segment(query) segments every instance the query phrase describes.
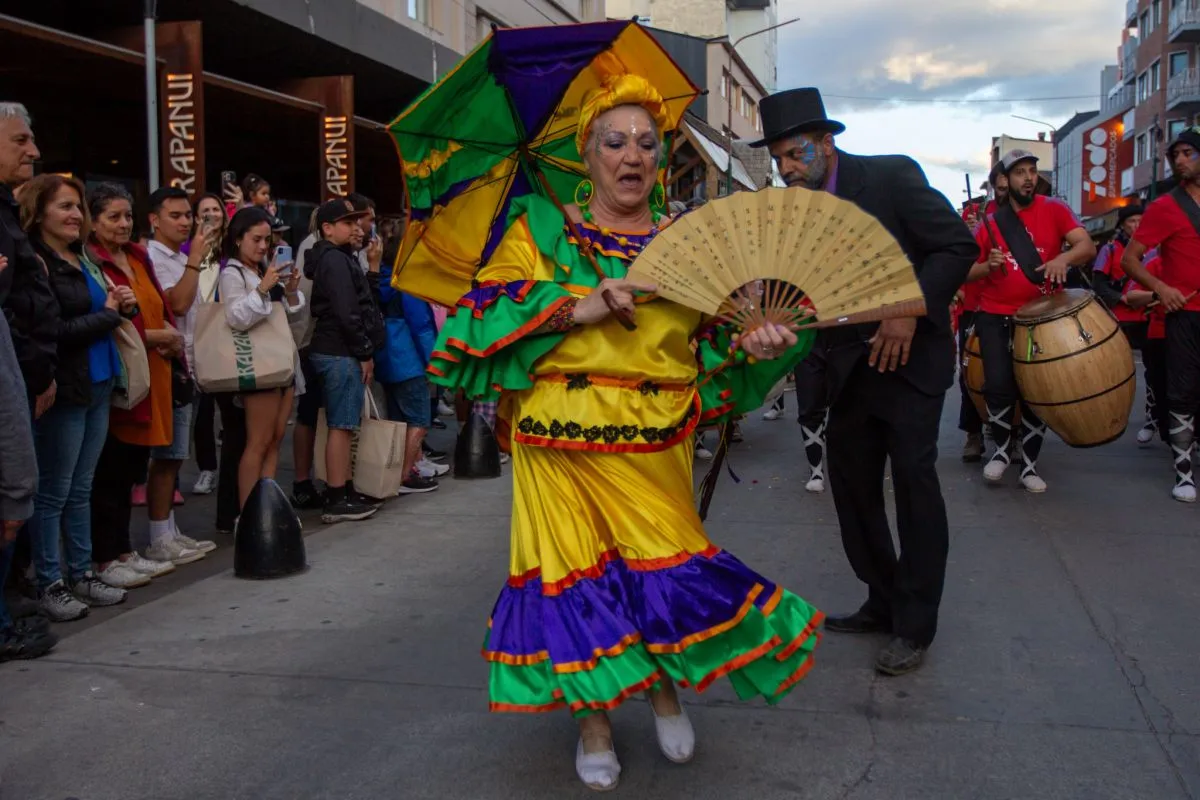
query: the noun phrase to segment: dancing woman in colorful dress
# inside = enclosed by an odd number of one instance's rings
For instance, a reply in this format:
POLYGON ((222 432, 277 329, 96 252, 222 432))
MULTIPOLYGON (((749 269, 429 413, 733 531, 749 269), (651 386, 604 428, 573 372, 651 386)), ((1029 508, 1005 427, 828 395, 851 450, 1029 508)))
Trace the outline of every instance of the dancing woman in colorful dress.
POLYGON ((612 75, 584 98, 576 141, 588 173, 565 217, 554 203, 532 195, 514 200, 506 236, 442 330, 430 370, 435 381, 481 399, 501 394, 500 415, 511 420, 514 487, 509 577, 493 610, 482 654, 490 663, 490 708, 495 711, 536 712, 567 708, 579 722, 576 769, 582 782, 597 791, 615 788, 620 771, 607 712, 634 695, 647 694, 662 752, 671 762, 688 762, 694 751, 694 732, 676 693, 676 685, 701 690, 727 676, 740 698, 779 702, 810 670, 822 615, 805 601, 756 573, 707 538, 693 501, 693 433, 698 423, 718 422, 760 407, 771 387, 802 360, 812 345, 813 334, 769 325, 734 339, 732 328, 702 320, 700 313, 652 296, 653 289, 624 279, 631 261, 669 220, 661 215, 663 187, 657 182, 666 116, 661 94, 642 76, 612 75), (601 294, 606 289, 617 307, 636 317, 636 331, 625 330, 601 294), (606 276, 602 281, 583 251, 589 247, 606 276))

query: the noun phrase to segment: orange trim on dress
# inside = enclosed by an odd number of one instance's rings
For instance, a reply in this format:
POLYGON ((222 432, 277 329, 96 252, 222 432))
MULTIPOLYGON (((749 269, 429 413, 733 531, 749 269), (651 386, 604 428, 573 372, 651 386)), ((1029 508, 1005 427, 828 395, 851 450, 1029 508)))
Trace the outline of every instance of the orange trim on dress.
POLYGON ((783 591, 782 587, 777 585, 771 596, 763 606, 760 612, 765 616, 770 616, 776 608, 781 600, 783 595, 783 591))
POLYGON ((489 702, 489 710, 496 712, 539 713, 553 711, 567 706, 561 689, 555 689, 552 693, 552 697, 557 698, 554 702, 540 705, 524 705, 504 703, 489 702))
MULTIPOLYGON (((590 384, 596 386, 632 389, 640 389, 643 385, 648 383, 653 384, 655 388, 661 391, 673 391, 678 392, 689 391, 694 388, 693 383, 658 383, 644 379, 625 378, 603 375, 594 375, 587 372, 587 378, 590 384)), ((569 383, 572 377, 561 372, 537 376, 537 380, 552 383, 569 383)))
POLYGON ((780 636, 774 636, 762 645, 730 661, 713 671, 699 682, 695 688, 698 693, 703 692, 717 680, 732 672, 742 668, 765 656, 782 642, 780 636))
POLYGON ((592 658, 586 661, 566 662, 553 665, 553 672, 558 673, 569 673, 589 671, 597 666, 601 658, 613 658, 623 654, 628 647, 641 641, 641 633, 635 632, 623 638, 610 648, 604 649, 594 649, 592 658))
POLYGON ((491 344, 484 350, 475 349, 462 340, 451 338, 446 339, 446 344, 476 358, 486 358, 508 345, 535 330, 548 320, 555 312, 571 298, 565 297, 556 300, 535 317, 506 336, 491 344))
POLYGON ((591 710, 610 710, 615 708, 631 696, 639 692, 647 690, 661 679, 661 673, 656 670, 653 674, 644 680, 623 690, 612 700, 603 702, 595 701, 588 702, 582 701, 571 702, 569 706, 572 712, 586 709, 591 710))
POLYGON ((648 652, 655 654, 678 654, 691 645, 704 641, 727 631, 735 627, 741 623, 754 607, 754 602, 765 588, 760 584, 756 584, 748 594, 746 599, 737 613, 730 619, 704 631, 689 635, 678 642, 670 644, 647 644, 646 648, 648 652))
POLYGON ((514 435, 514 441, 530 446, 561 450, 609 453, 641 453, 660 452, 676 445, 692 435, 701 420, 700 409, 703 403, 697 392, 693 404, 693 411, 686 420, 685 425, 672 437, 664 441, 648 443, 634 443, 612 444, 582 440, 560 439, 524 434, 517 431, 514 435))
MULTIPOLYGON (((612 561, 621 560, 633 571, 654 571, 681 565, 694 557, 713 558, 721 552, 721 548, 711 545, 704 550, 693 553, 685 551, 669 556, 651 559, 622 559, 618 550, 614 549, 603 553, 593 565, 575 570, 557 581, 543 584, 542 596, 554 596, 563 592, 583 577, 597 578, 602 575, 607 564, 612 561)), ((508 586, 519 589, 524 587, 527 583, 541 575, 541 567, 535 567, 521 574, 509 577, 507 581, 508 586)))
POLYGON ((776 655, 776 659, 781 662, 785 661, 789 658, 807 642, 817 630, 818 626, 823 622, 825 616, 822 612, 817 611, 806 626, 797 637, 796 637, 776 655))
POLYGON ((549 660, 549 652, 544 650, 533 654, 516 655, 483 649, 482 654, 486 661, 500 663, 512 666, 534 666, 545 661, 549 660))
POLYGON ((801 681, 813 667, 815 663, 814 653, 810 653, 798 669, 788 678, 783 681, 775 691, 774 696, 778 696, 801 681))

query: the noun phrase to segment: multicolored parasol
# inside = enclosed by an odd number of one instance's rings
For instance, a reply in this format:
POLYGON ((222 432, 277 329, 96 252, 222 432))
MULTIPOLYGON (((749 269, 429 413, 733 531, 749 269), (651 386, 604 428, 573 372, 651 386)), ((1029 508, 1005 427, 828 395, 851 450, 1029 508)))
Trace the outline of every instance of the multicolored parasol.
POLYGON ((666 101, 667 126, 663 170, 669 157, 670 141, 687 108, 700 92, 649 33, 631 20, 496 30, 389 125, 403 163, 411 218, 392 274, 395 288, 450 307, 470 289, 473 277, 490 256, 505 232, 511 200, 532 192, 555 195, 555 199, 570 204, 585 173, 575 142, 582 97, 614 72, 630 72, 650 79, 666 101))

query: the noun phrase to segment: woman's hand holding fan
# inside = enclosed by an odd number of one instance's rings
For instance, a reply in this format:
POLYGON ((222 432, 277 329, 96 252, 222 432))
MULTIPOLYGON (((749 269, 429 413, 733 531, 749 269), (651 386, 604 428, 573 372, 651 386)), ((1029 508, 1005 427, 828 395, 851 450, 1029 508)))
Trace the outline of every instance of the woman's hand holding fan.
POLYGON ((794 346, 798 340, 796 333, 787 326, 771 323, 767 323, 740 336, 737 341, 741 349, 746 352, 749 356, 758 360, 772 360, 779 357, 794 346))

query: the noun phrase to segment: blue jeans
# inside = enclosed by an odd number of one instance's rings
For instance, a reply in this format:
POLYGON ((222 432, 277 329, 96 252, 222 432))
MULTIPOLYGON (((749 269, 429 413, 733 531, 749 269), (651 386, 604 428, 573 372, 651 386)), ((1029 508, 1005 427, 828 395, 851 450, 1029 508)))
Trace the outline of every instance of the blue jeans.
POLYGON ((360 426, 365 393, 360 363, 357 359, 345 356, 335 356, 319 354, 310 354, 310 362, 320 381, 322 391, 327 427, 332 430, 346 430, 357 431, 360 426))
POLYGON ((91 497, 94 474, 107 436, 111 393, 114 383, 110 380, 92 385, 91 403, 87 406, 57 404, 51 407, 34 426, 35 445, 40 471, 34 514, 30 521, 31 544, 38 588, 44 590, 64 577, 60 561, 60 551, 65 557, 68 577, 75 582, 92 569, 91 497))

